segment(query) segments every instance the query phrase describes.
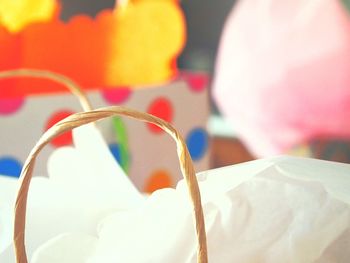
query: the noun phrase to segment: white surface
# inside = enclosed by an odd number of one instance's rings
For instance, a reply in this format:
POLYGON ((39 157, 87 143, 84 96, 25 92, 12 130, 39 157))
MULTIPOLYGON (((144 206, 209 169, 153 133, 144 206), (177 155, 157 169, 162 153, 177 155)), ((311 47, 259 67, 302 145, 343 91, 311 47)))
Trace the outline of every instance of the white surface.
POLYGON ((13 205, 17 188, 17 179, 9 177, 1 176, 0 174, 0 254, 9 246, 12 241, 13 218, 12 217, 13 205))
MULTIPOLYGON (((64 232, 79 231, 95 235, 97 223, 110 213, 121 209, 128 209, 142 202, 144 198, 136 189, 114 159, 100 133, 93 125, 87 125, 73 130, 73 138, 75 147, 63 147, 56 150, 50 158, 48 163, 49 177, 35 176, 32 180, 29 190, 27 208, 26 237, 26 246, 29 258, 37 247, 44 242, 64 232)), ((14 199, 18 185, 18 180, 4 177, 0 177, 0 229, 0 235, 1 239, 0 262, 14 262, 12 249, 8 246, 12 239, 12 230, 14 199)))
MULTIPOLYGON (((287 157, 270 158, 204 172, 198 175, 203 201, 209 249, 209 262, 229 263, 233 262, 248 263, 256 262, 315 263, 348 262, 350 252, 346 246, 350 240, 350 165, 307 159, 287 157)), ((65 262, 86 262, 90 263, 105 262, 119 262, 138 263, 147 262, 192 263, 196 262, 196 244, 191 210, 185 185, 181 181, 176 190, 170 189, 160 190, 151 195, 145 204, 138 208, 117 212, 101 220, 98 229, 98 237, 89 234, 73 233, 67 236, 59 237, 43 245, 36 253, 33 263, 56 262, 63 262, 63 254, 65 262), (85 250, 80 246, 72 252, 69 261, 63 252, 69 249, 69 244, 72 240, 83 245, 88 244, 85 250), (69 243, 61 241, 68 239, 69 243)))

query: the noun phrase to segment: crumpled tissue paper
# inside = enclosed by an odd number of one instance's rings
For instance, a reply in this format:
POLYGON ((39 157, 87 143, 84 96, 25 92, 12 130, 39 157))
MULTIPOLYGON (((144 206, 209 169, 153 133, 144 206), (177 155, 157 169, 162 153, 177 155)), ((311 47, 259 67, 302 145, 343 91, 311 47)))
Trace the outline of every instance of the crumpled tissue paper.
MULTIPOLYGON (((346 245, 350 243, 350 165, 307 159, 287 157, 265 159, 205 172, 198 174, 207 231, 209 262, 234 262, 247 263, 257 262, 311 263, 348 262, 350 252, 346 245)), ((191 208, 185 184, 182 180, 175 189, 160 190, 151 195, 145 202, 133 208, 113 213, 100 220, 97 229, 97 234, 79 232, 63 233, 45 243, 36 250, 31 263, 61 262, 76 263, 120 262, 137 263, 149 262, 192 263, 196 262, 196 241, 191 208)))

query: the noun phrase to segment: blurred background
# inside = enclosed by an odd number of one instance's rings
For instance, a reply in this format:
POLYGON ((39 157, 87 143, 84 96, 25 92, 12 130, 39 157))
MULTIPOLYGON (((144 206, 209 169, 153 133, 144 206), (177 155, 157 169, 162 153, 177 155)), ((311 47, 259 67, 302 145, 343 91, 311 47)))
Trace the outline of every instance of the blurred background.
MULTIPOLYGON (((179 2, 186 17, 187 29, 187 38, 185 48, 181 54, 179 60, 179 67, 182 68, 202 70, 213 72, 216 55, 220 37, 224 23, 229 13, 234 6, 236 0, 222 0, 215 2, 207 0, 193 0, 189 1, 184 0, 179 2)), ((113 8, 115 4, 114 0, 89 1, 83 0, 62 0, 62 11, 61 18, 67 22, 72 16, 83 13, 88 14, 93 17, 99 12, 107 8, 113 8)))
MULTIPOLYGON (((205 0, 185 0, 180 2, 181 7, 185 15, 187 30, 187 36, 185 48, 180 55, 178 61, 178 65, 180 69, 205 71, 212 77, 214 72, 216 56, 224 24, 229 14, 234 7, 236 0, 221 0, 217 1, 205 0)), ((251 160, 255 158, 246 148, 242 142, 234 136, 234 132, 232 126, 223 119, 214 101, 210 97, 210 102, 212 115, 209 121, 210 129, 215 135, 212 139, 212 162, 211 167, 218 167, 251 160)), ((72 16, 83 13, 88 14, 92 17, 105 8, 113 8, 115 1, 113 0, 89 1, 83 0, 62 0, 62 11, 61 18, 67 22, 72 16)))
MULTIPOLYGON (((153 85, 176 86, 177 80, 184 80, 192 91, 200 91, 205 85, 205 95, 194 97, 179 88, 175 91, 141 91, 139 96, 145 98, 132 100, 130 106, 143 108, 153 96, 168 97, 174 104, 172 109, 164 100, 158 101, 158 110, 148 111, 178 125, 179 129, 184 131, 192 155, 200 170, 223 166, 275 155, 286 154, 344 162, 350 162, 350 0, 221 0, 215 1, 205 0, 163 1, 175 6, 176 14, 167 21, 161 16, 167 16, 168 10, 152 9, 157 1, 145 0, 129 1, 136 6, 143 2, 151 3, 149 9, 134 17, 134 23, 124 24, 120 10, 120 28, 106 27, 110 18, 108 14, 102 19, 101 11, 115 9, 116 0, 61 0, 59 11, 53 12, 65 23, 76 23, 75 33, 71 32, 72 44, 80 33, 79 24, 90 23, 91 35, 82 46, 72 45, 75 49, 69 54, 75 54, 86 48, 98 61, 109 60, 105 53, 116 55, 116 62, 111 58, 112 69, 127 70, 116 77, 94 75, 94 68, 84 68, 84 75, 75 68, 88 64, 82 54, 71 60, 72 65, 65 64, 70 55, 60 54, 62 37, 55 36, 55 32, 60 32, 61 26, 51 30, 33 26, 8 33, 5 25, 6 15, 11 5, 0 4, 0 22, 2 17, 5 29, 1 31, 0 40, 2 47, 0 66, 2 70, 16 68, 17 60, 31 67, 54 69, 73 78, 78 73, 83 77, 77 79, 88 91, 90 87, 153 85), (89 44, 105 36, 104 31, 112 34, 123 30, 121 39, 130 41, 114 50, 110 40, 93 52, 89 44), (57 56, 51 60, 40 45, 41 38, 44 34, 50 42, 46 46, 57 52, 57 56), (156 72, 158 57, 165 56, 173 43, 172 57, 156 72), (141 20, 150 21, 150 31, 145 33, 140 24, 141 20), (143 74, 140 79, 131 72, 130 68, 138 69, 143 74), (129 56, 131 61, 138 57, 141 62, 132 66, 127 63, 129 56), (182 113, 173 118, 172 112, 184 107, 182 113), (15 48, 28 43, 32 45, 17 52, 15 48), (155 53, 149 52, 158 40, 160 44, 155 53), (91 22, 79 17, 82 13, 90 16, 91 22), (142 64, 142 60, 154 63, 149 68, 142 64), (198 125, 193 125, 198 110, 198 125), (140 45, 145 51, 132 49, 140 45), (184 122, 176 124, 176 117, 184 122), (163 32, 157 37, 153 32, 163 32), (38 57, 38 51, 46 54, 38 57), (184 110, 194 115, 185 115, 184 110), (100 21, 93 24, 93 19, 100 21)), ((21 90, 21 82, 2 82, 9 86, 0 92, 3 105, 11 103, 21 93, 10 91, 21 90)), ((119 143, 110 148, 115 157, 128 166, 126 144, 119 143)), ((14 125, 9 116, 1 116, 2 126, 14 125)), ((108 103, 120 104, 125 102, 114 97, 108 103)), ((163 169, 155 178, 165 178, 163 169)), ((129 92, 124 90, 123 96, 127 99, 129 92)), ((112 130, 111 126, 105 125, 103 129, 112 130)), ((35 90, 37 83, 33 83, 31 90, 35 90)), ((67 111, 61 117, 69 115, 71 111, 67 111)), ((3 145, 7 141, 3 132, 3 145)), ((0 173, 6 173, 5 167, 0 173)), ((165 180, 164 185, 171 184, 165 180)))

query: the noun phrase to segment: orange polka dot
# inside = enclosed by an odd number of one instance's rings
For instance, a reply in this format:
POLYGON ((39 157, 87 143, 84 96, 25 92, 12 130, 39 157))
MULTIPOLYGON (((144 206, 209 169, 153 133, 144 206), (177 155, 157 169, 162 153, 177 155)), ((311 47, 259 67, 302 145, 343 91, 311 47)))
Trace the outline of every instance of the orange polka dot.
POLYGON ((173 185, 172 177, 171 177, 170 173, 164 170, 156 170, 158 171, 154 171, 149 178, 146 184, 144 191, 148 193, 151 193, 159 189, 172 187, 173 185))
MULTIPOLYGON (((162 97, 160 97, 156 99, 150 104, 148 111, 148 113, 158 117, 168 122, 171 122, 173 118, 173 107, 169 99, 162 97)), ((152 124, 147 124, 151 132, 156 133, 161 133, 163 130, 157 126, 152 124)))
MULTIPOLYGON (((58 122, 74 113, 74 112, 67 110, 60 110, 62 111, 58 111, 51 115, 47 122, 46 123, 45 130, 47 130, 52 127, 52 126, 58 122)), ((67 132, 57 137, 51 141, 51 144, 56 147, 66 146, 67 145, 71 145, 73 141, 71 132, 67 132)))

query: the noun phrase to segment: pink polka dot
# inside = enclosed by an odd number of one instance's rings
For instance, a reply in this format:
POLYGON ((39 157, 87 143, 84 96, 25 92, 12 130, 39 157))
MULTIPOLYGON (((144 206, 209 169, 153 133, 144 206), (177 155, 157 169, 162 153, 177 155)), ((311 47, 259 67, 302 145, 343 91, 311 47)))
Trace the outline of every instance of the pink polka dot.
POLYGON ((23 105, 25 101, 24 98, 12 98, 10 99, 0 99, 0 115, 9 115, 14 113, 18 111, 23 105))
POLYGON ((132 90, 128 87, 116 87, 118 88, 108 89, 102 91, 102 95, 107 102, 107 103, 112 104, 118 104, 125 103, 128 99, 131 94, 132 94, 132 90))
POLYGON ((198 73, 192 74, 194 73, 189 73, 188 75, 187 73, 186 79, 190 89, 195 92, 199 92, 204 91, 208 84, 209 80, 208 76, 206 74, 202 73, 198 73))

